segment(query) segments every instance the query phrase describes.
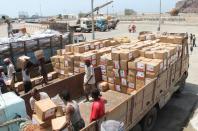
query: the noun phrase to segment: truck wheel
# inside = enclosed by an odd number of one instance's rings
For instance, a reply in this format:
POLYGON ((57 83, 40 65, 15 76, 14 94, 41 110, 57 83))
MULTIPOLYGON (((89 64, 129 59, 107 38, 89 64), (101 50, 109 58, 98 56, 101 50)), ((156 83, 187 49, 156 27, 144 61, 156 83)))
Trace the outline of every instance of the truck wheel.
POLYGON ((155 107, 151 109, 148 113, 143 119, 141 122, 142 127, 142 131, 151 131, 154 126, 157 119, 157 110, 155 107))
POLYGON ((141 125, 140 124, 136 124, 130 131, 142 131, 141 125))
POLYGON ((187 80, 183 80, 180 84, 179 86, 180 86, 178 90, 177 89, 176 94, 181 94, 185 87, 186 81, 187 80))

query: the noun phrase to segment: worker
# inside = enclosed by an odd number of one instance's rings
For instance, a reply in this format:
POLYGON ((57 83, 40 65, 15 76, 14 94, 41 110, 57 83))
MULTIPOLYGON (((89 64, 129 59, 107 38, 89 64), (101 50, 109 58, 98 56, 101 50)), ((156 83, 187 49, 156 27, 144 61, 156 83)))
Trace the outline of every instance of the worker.
POLYGON ((65 124, 63 128, 62 126, 62 131, 65 128, 70 128, 70 127, 74 129, 74 131, 79 131, 83 128, 85 127, 85 123, 81 116, 81 115, 78 103, 76 101, 72 100, 71 101, 70 93, 67 91, 65 91, 60 94, 61 99, 65 102, 63 103, 66 103, 65 109, 66 121, 66 126, 65 124))
POLYGON ((190 37, 190 44, 192 44, 193 36, 191 32, 190 37))
POLYGON ((48 94, 44 92, 40 92, 35 88, 31 90, 31 97, 29 102, 30 102, 31 109, 34 111, 36 110, 34 110, 35 102, 41 100, 48 98, 49 98, 48 94))
POLYGON ((32 85, 30 77, 30 71, 32 64, 29 60, 25 60, 27 61, 26 64, 22 70, 22 74, 23 82, 25 93, 27 93, 32 89, 32 85))
POLYGON ((10 35, 14 36, 13 33, 13 27, 9 19, 5 19, 7 18, 4 16, 2 16, 2 18, 7 25, 8 37, 10 37, 10 35))
POLYGON ((197 36, 193 35, 193 40, 192 38, 193 42, 193 47, 196 47, 196 37, 197 36))
POLYGON ((4 93, 8 92, 8 90, 4 80, 3 73, 4 75, 3 70, 4 70, 3 66, 0 66, 0 94, 4 94, 4 93))
POLYGON ((91 97, 93 98, 93 102, 92 104, 90 118, 90 122, 94 122, 93 121, 97 120, 105 115, 105 100, 100 97, 101 96, 99 90, 96 88, 94 88, 91 92, 91 97))
POLYGON ((85 68, 84 83, 84 90, 86 98, 86 101, 85 102, 89 101, 89 97, 90 93, 93 88, 96 88, 96 83, 94 69, 92 65, 91 66, 91 61, 89 60, 85 60, 85 68))
POLYGON ((41 81, 42 85, 44 84, 47 85, 48 84, 48 80, 47 73, 45 66, 45 60, 46 59, 42 58, 38 60, 39 64, 38 62, 39 66, 39 72, 42 77, 43 75, 42 83, 41 81))
POLYGON ((14 87, 16 75, 16 72, 14 66, 9 58, 5 58, 7 59, 4 59, 4 62, 7 67, 7 78, 10 82, 10 86, 11 90, 15 90, 14 87))

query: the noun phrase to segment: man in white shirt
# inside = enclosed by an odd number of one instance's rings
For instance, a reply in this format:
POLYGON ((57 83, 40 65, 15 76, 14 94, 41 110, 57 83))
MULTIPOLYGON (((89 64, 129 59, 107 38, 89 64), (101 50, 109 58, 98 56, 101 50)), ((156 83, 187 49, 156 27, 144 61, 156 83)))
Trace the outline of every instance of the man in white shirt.
POLYGON ((90 60, 86 60, 85 63, 85 68, 84 83, 84 90, 86 98, 86 101, 89 101, 89 96, 91 92, 92 89, 95 88, 96 88, 96 83, 94 69, 92 65, 91 66, 91 62, 90 60))
POLYGON ((14 85, 15 81, 15 77, 16 73, 14 66, 9 58, 7 58, 3 60, 5 61, 4 62, 7 67, 7 76, 8 80, 12 81, 14 85))
POLYGON ((36 110, 34 110, 35 102, 41 100, 48 98, 49 98, 48 94, 44 92, 40 92, 35 88, 33 89, 32 89, 31 93, 31 97, 29 102, 30 102, 31 109, 34 111, 36 110))

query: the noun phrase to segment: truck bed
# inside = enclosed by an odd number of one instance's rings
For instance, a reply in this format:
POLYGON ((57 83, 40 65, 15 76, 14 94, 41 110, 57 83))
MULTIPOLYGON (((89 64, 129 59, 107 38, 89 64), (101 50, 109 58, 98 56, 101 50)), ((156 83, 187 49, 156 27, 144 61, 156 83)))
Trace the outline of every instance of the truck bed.
MULTIPOLYGON (((106 100, 105 107, 105 111, 106 113, 110 111, 128 99, 129 99, 130 96, 126 94, 121 93, 114 91, 108 90, 110 91, 104 92, 102 94, 102 98, 106 100)), ((82 116, 85 121, 86 127, 90 122, 90 118, 91 108, 92 102, 85 102, 87 103, 80 102, 79 107, 80 105, 80 111, 82 116)))

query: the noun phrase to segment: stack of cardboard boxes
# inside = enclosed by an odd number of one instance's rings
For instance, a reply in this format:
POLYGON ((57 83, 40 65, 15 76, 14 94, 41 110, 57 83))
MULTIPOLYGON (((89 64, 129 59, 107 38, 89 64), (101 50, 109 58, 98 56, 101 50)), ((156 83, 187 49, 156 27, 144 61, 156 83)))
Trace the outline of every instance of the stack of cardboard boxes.
POLYGON ((112 52, 111 51, 112 46, 115 46, 119 44, 119 42, 111 38, 109 39, 101 40, 97 40, 89 42, 85 42, 77 44, 67 45, 66 44, 65 49, 57 50, 57 55, 50 58, 54 69, 58 74, 59 78, 65 78, 69 76, 70 76, 85 72, 84 71, 84 61, 86 60, 90 60, 93 66, 95 67, 99 65, 100 60, 100 56, 106 53, 112 52))
MULTIPOLYGON (((101 56, 101 60, 100 64, 102 72, 103 81, 108 82, 109 89, 114 90, 121 92, 130 94, 133 90, 137 90, 143 87, 148 84, 154 79, 158 78, 162 77, 162 79, 161 83, 166 83, 166 80, 163 79, 162 74, 165 76, 169 74, 167 70, 169 70, 170 80, 170 85, 174 80, 178 80, 181 74, 180 68, 182 64, 181 63, 181 59, 182 51, 184 54, 182 43, 183 45, 182 37, 171 37, 167 42, 164 36, 160 39, 153 39, 156 37, 150 34, 149 34, 148 38, 153 38, 148 40, 142 41, 137 41, 133 43, 128 44, 126 43, 118 46, 112 49, 110 58, 110 54, 106 54, 101 56)), ((107 84, 101 83, 100 87, 107 84)), ((144 36, 147 38, 147 35, 144 36)))

